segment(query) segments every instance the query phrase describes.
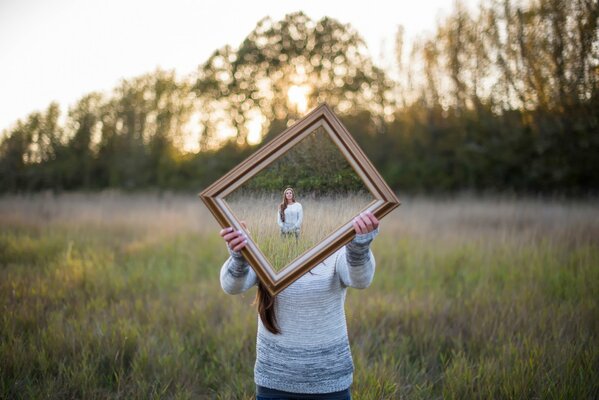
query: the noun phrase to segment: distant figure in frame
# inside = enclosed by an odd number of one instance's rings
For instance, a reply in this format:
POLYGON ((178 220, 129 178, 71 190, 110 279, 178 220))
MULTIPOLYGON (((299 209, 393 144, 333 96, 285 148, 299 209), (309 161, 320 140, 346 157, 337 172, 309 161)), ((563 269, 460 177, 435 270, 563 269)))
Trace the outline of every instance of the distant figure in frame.
POLYGON ((227 294, 240 294, 257 285, 256 302, 259 316, 254 371, 257 400, 276 399, 322 399, 351 400, 351 387, 354 369, 348 336, 344 305, 348 287, 363 289, 369 286, 374 276, 375 261, 369 245, 378 233, 379 221, 372 213, 366 212, 353 219, 355 238, 312 269, 313 274, 305 274, 275 296, 270 295, 240 252, 247 244, 247 238, 244 233, 229 227, 221 230, 220 234, 226 242, 230 256, 223 265, 220 272, 221 287, 227 294))
POLYGON ((284 190, 282 201, 278 208, 277 217, 277 221, 280 228, 281 237, 289 237, 294 236, 297 242, 300 233, 303 216, 303 210, 301 204, 296 201, 294 189, 289 187, 284 190))

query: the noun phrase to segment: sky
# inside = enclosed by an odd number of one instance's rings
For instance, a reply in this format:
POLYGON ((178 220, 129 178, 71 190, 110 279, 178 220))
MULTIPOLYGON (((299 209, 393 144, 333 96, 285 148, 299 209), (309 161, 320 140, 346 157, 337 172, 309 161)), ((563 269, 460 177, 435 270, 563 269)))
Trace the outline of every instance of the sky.
MULTIPOLYGON (((51 101, 58 101, 63 113, 82 96, 92 91, 110 91, 120 80, 153 71, 157 68, 176 71, 181 77, 190 73, 208 58, 213 51, 227 44, 237 47, 263 17, 269 16, 276 21, 293 12, 302 11, 314 20, 327 16, 352 25, 364 39, 376 64, 385 67, 392 63, 394 37, 400 24, 404 27, 407 42, 420 35, 433 33, 436 22, 453 9, 454 0, 390 1, 351 2, 346 0, 278 0, 235 1, 193 0, 0 0, 0 131, 10 127, 17 119, 26 117, 30 112, 45 109, 51 101)), ((465 0, 468 6, 473 7, 475 0, 465 0)))

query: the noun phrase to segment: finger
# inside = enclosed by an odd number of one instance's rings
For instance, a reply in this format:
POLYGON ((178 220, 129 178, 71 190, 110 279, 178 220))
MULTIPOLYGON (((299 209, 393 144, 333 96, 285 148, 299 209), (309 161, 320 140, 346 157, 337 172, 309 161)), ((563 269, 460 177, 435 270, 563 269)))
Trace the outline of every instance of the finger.
POLYGON ((352 222, 352 224, 356 233, 361 235, 362 231, 355 218, 352 222))
POLYGON ((367 233, 367 227, 363 219, 359 216, 356 219, 356 221, 360 227, 362 231, 362 233, 367 233))
POLYGON ((233 228, 231 227, 227 227, 222 229, 221 229, 219 233, 221 237, 223 237, 227 234, 233 231, 233 228))
POLYGON ((358 233, 367 233, 366 229, 367 229, 365 224, 361 217, 357 217, 355 220, 359 227, 360 227, 360 232, 358 233))
POLYGON ((227 235, 226 234, 224 238, 229 244, 230 242, 230 241, 234 240, 240 237, 244 237, 247 238, 244 232, 240 231, 233 231, 233 232, 227 235))
POLYGON ((228 242, 228 246, 232 249, 233 249, 241 243, 247 240, 245 236, 244 235, 240 235, 228 242))
POLYGON ((232 250, 237 252, 244 248, 245 247, 247 243, 247 239, 245 239, 242 241, 237 245, 232 248, 232 250))
POLYGON ((379 221, 372 212, 368 211, 366 214, 370 220, 372 224, 373 228, 373 230, 378 228, 380 222, 379 221))
POLYGON ((373 224, 369 216, 365 213, 364 213, 360 215, 362 222, 365 224, 366 228, 366 233, 370 232, 373 230, 374 230, 373 224))
POLYGON ((238 236, 242 236, 244 234, 240 231, 234 231, 230 233, 225 235, 223 238, 226 242, 229 242, 234 239, 238 237, 238 236))
POLYGON ((374 216, 374 213, 371 218, 373 221, 373 225, 375 229, 378 229, 380 225, 380 222, 376 216, 374 216))

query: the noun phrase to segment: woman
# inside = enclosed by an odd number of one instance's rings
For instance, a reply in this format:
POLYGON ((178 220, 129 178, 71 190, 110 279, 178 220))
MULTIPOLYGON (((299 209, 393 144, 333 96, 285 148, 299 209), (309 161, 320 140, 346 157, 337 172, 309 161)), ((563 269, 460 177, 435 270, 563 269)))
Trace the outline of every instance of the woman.
POLYGON ((294 235, 297 241, 300 231, 303 218, 303 210, 301 204, 295 200, 295 192, 291 187, 285 189, 282 201, 278 208, 277 217, 277 221, 280 228, 282 237, 294 235))
POLYGON ((237 294, 244 292, 255 285, 259 286, 256 298, 259 313, 256 358, 254 377, 258 400, 271 399, 351 399, 350 389, 353 379, 353 364, 349 344, 344 309, 344 304, 347 287, 364 288, 369 286, 374 276, 375 262, 369 247, 371 242, 378 233, 379 220, 371 213, 367 212, 354 219, 353 224, 356 235, 352 241, 297 280, 273 298, 262 286, 240 252, 248 241, 242 232, 227 227, 219 232, 227 243, 230 257, 223 265, 220 275, 221 286, 226 293, 237 294))

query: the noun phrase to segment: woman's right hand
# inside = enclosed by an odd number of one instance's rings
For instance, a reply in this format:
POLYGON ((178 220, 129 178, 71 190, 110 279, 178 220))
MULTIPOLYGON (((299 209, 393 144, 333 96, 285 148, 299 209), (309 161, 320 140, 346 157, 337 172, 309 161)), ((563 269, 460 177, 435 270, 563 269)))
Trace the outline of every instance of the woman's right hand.
POLYGON ((246 246, 247 242, 247 238, 243 232, 234 230, 231 226, 220 230, 220 235, 225 241, 228 247, 233 251, 238 252, 246 246))

